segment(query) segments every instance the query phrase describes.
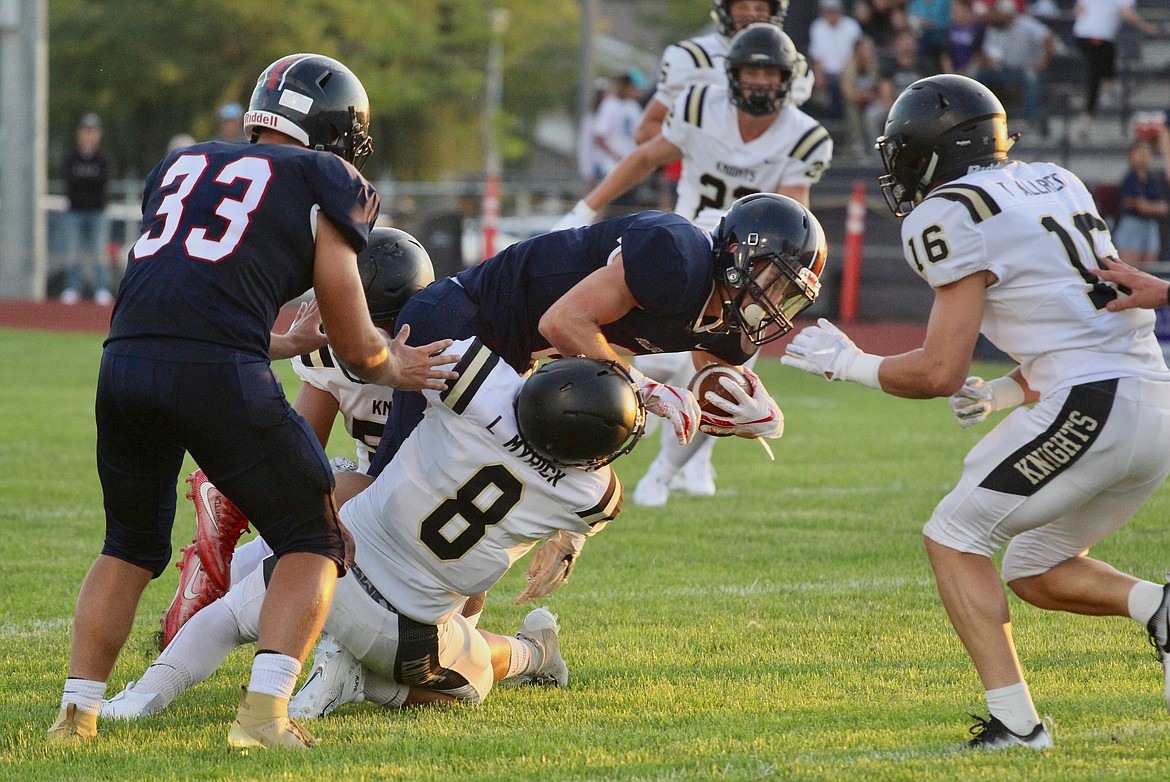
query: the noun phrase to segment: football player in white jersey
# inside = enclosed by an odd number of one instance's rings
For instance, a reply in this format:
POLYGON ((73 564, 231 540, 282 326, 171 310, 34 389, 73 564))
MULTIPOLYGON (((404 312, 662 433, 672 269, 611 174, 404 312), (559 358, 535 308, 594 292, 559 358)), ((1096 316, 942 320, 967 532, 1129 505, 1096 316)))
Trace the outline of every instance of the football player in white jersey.
MULTIPOLYGON (((1008 603, 991 557, 1003 546, 1002 579, 1022 599, 1044 609, 1084 614, 1131 617, 1147 631, 1166 668, 1170 586, 1137 579, 1087 555, 1090 548, 1126 523, 1170 473, 1170 375, 1153 332, 1154 314, 1143 310, 1109 311, 1118 290, 1090 274, 1100 259, 1117 255, 1108 230, 1083 182, 1056 164, 1012 161, 1004 107, 986 87, 964 76, 938 75, 914 82, 894 102, 878 145, 886 172, 880 181, 891 210, 906 218, 901 229, 907 262, 933 287, 935 298, 922 348, 889 358, 865 354, 827 319, 803 330, 788 347, 782 363, 834 380, 850 380, 906 398, 948 397, 959 420, 968 425, 992 411, 1023 404, 969 451, 958 485, 940 502, 924 530, 926 547, 944 607, 983 682, 990 718, 977 720, 969 746, 990 749, 1019 745, 1042 749, 1052 745, 1051 733, 1032 702, 1012 639, 1008 603), (1008 376, 987 382, 966 376, 980 332, 1019 364, 1008 376)), ((1165 679, 1170 700, 1170 668, 1165 679)))
MULTIPOLYGON (((569 673, 559 650, 557 616, 543 608, 530 613, 516 636, 500 636, 472 628, 460 612, 467 598, 484 592, 537 543, 570 532, 588 536, 598 532, 621 511, 622 487, 609 462, 630 451, 644 430, 646 411, 631 375, 619 363, 581 357, 552 360, 526 379, 475 338, 460 342, 459 378, 446 391, 425 392, 429 402, 424 418, 372 485, 342 507, 341 518, 355 540, 354 565, 339 583, 324 629, 339 642, 329 664, 319 669, 293 699, 293 716, 321 717, 339 704, 362 699, 393 707, 454 700, 481 703, 497 680, 518 676, 564 686, 569 673)), ((237 645, 254 641, 269 568, 262 564, 220 599, 194 616, 139 681, 102 705, 104 717, 137 718, 159 712, 183 690, 208 677, 237 645)))
MULTIPOLYGON (((186 620, 217 598, 273 552, 260 536, 236 550, 235 545, 248 526, 248 519, 210 483, 200 469, 187 478, 192 490, 186 495, 196 505, 196 539, 181 551, 179 584, 173 601, 161 618, 160 650, 166 646, 186 620)), ((346 371, 327 344, 308 353, 292 357, 293 367, 303 382, 292 408, 307 421, 323 447, 327 446, 337 413, 343 414, 345 427, 356 442, 356 469, 335 470, 335 498, 339 505, 373 482, 365 473, 378 444, 391 403, 392 389, 362 381, 346 371)), ((433 264, 424 247, 411 235, 397 228, 372 228, 367 246, 358 256, 359 273, 372 323, 394 334, 395 317, 409 298, 434 280, 433 264)), ((314 307, 302 304, 290 333, 305 331, 304 324, 320 326, 320 318, 314 307)), ((307 343, 308 339, 301 333, 297 340, 286 339, 281 346, 307 343)))
MULTIPOLYGON (((665 119, 681 93, 688 87, 706 85, 722 86, 725 82, 725 59, 734 35, 753 23, 770 23, 781 29, 788 9, 789 0, 714 0, 711 16, 718 27, 717 31, 669 45, 664 51, 655 92, 644 110, 634 137, 637 143, 648 141, 659 133, 665 119)), ((813 93, 813 72, 804 56, 797 52, 791 85, 786 98, 793 106, 803 105, 813 93)))
MULTIPOLYGON (((798 55, 791 39, 774 24, 755 22, 733 37, 725 60, 726 70, 721 85, 697 84, 684 89, 658 135, 640 145, 558 223, 554 230, 588 223, 611 202, 649 176, 663 163, 683 160, 675 211, 701 228, 712 232, 734 200, 754 192, 778 192, 808 206, 810 186, 818 181, 831 162, 833 142, 824 126, 786 101, 793 84, 798 55)), ((713 440, 703 433, 684 445, 663 432, 659 454, 635 489, 633 498, 637 505, 660 506, 667 502, 672 488, 703 497, 716 493, 712 463, 713 440)), ((634 363, 645 374, 672 385, 685 385, 694 370, 687 354, 640 356, 634 363)))

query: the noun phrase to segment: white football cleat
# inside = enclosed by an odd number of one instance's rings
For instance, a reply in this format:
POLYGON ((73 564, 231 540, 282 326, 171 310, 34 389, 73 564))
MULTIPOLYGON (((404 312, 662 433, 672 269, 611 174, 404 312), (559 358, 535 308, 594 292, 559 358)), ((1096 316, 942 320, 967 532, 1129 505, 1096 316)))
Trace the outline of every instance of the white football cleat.
POLYGON ((111 698, 104 700, 101 705, 99 716, 106 719, 114 719, 131 720, 149 716, 162 711, 166 705, 159 693, 145 692, 139 692, 134 689, 136 682, 130 681, 123 690, 111 698))
POLYGON ((558 616, 545 607, 532 610, 526 617, 516 636, 533 644, 541 652, 541 662, 535 672, 517 677, 518 682, 542 686, 567 686, 569 675, 567 666, 560 652, 558 616))
POLYGON ((326 716, 342 704, 364 701, 365 674, 361 664, 355 656, 337 642, 331 635, 323 633, 315 650, 313 666, 309 678, 289 702, 288 713, 292 719, 315 719, 326 716))
POLYGON ((976 722, 969 730, 973 737, 966 744, 967 748, 985 750, 997 750, 1020 746, 1040 750, 1053 748, 1052 727, 1052 717, 1045 717, 1027 734, 1018 734, 1010 730, 997 718, 992 716, 985 720, 972 714, 976 722))
POLYGON ((716 473, 711 463, 709 454, 700 453, 688 460, 678 472, 674 475, 669 484, 670 491, 678 491, 691 496, 714 496, 716 492, 716 473))
POLYGON ((651 464, 645 475, 638 481, 633 494, 633 500, 635 505, 646 507, 660 507, 666 505, 669 498, 670 490, 671 470, 668 465, 655 459, 651 464))

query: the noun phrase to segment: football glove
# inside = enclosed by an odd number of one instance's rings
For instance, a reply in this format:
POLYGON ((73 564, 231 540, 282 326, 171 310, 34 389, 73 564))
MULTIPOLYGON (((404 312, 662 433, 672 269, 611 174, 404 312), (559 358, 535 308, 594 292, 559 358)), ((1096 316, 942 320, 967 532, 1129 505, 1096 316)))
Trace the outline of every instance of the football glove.
POLYGON ((592 224, 595 220, 597 216, 597 212, 586 204, 584 200, 579 200, 570 211, 557 221, 550 230, 555 231, 563 230, 585 226, 592 224))
POLYGON ((548 539, 536 550, 525 576, 527 585, 514 601, 519 604, 548 595, 567 582, 577 558, 585 544, 586 536, 580 533, 561 530, 554 536, 548 539))
POLYGON ((763 437, 776 440, 782 436, 784 429, 784 416, 773 398, 766 392, 760 379, 751 369, 743 368, 743 373, 748 379, 753 392, 750 396, 733 380, 726 377, 720 378, 720 385, 734 397, 734 402, 712 392, 706 393, 706 401, 724 411, 727 416, 719 416, 704 411, 701 416, 700 429, 704 432, 717 436, 735 435, 748 438, 763 437))
POLYGON ((828 380, 852 381, 875 388, 881 388, 878 378, 878 368, 884 357, 876 356, 862 352, 848 336, 827 319, 819 318, 815 326, 805 327, 789 344, 781 360, 782 364, 824 377, 828 380))
POLYGON ((988 382, 977 376, 972 376, 967 378, 962 388, 948 398, 949 405, 955 418, 961 427, 967 428, 983 423, 991 412, 1018 406, 1024 402, 1024 390, 1011 376, 1004 376, 988 382))
POLYGON ((647 379, 639 390, 648 412, 663 418, 671 425, 680 444, 688 444, 698 431, 701 415, 698 403, 691 391, 684 387, 671 386, 647 379))

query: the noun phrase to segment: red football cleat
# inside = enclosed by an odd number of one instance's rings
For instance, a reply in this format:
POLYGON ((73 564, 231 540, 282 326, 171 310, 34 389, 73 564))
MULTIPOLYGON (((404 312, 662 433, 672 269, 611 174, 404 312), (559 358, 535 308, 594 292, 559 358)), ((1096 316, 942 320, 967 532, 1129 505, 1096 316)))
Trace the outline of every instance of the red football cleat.
POLYGON ((248 530, 248 518, 209 481, 200 468, 185 479, 192 486, 186 496, 194 502, 196 515, 197 532, 194 540, 199 557, 208 576, 221 592, 226 592, 230 586, 230 566, 236 545, 242 534, 248 530))
POLYGON ((162 631, 159 646, 160 650, 166 648, 182 626, 197 612, 222 596, 226 592, 217 587, 206 572, 196 551, 194 544, 181 548, 182 560, 175 565, 180 571, 179 584, 174 599, 169 607, 164 613, 161 620, 162 631))

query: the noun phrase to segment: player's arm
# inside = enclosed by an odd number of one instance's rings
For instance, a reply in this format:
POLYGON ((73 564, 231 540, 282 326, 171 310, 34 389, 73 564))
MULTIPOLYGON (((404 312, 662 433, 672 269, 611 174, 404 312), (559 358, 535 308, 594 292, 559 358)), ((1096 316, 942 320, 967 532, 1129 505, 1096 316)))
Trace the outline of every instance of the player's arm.
POLYGON ((646 106, 634 134, 636 143, 641 144, 657 136, 661 130, 664 120, 670 109, 668 105, 656 99, 651 99, 646 106))
POLYGON ((327 446, 335 418, 339 410, 339 402, 333 395, 307 382, 303 382, 292 408, 305 419, 313 430, 323 448, 327 446))
POLYGON ((604 325, 616 321, 636 307, 637 303, 625 280, 624 264, 621 253, 617 253, 611 263, 593 272, 563 295, 547 309, 538 324, 539 332, 557 352, 565 356, 583 355, 587 357, 617 361, 626 364, 615 352, 600 329, 604 325))
POLYGON ((375 327, 364 304, 364 292, 358 272, 355 251, 324 213, 318 213, 313 281, 320 314, 335 354, 352 373, 369 382, 410 390, 445 387, 445 381, 456 377, 455 373, 441 367, 458 362, 458 355, 437 355, 450 346, 452 340, 442 340, 419 347, 407 347, 406 342, 410 327, 404 327, 392 341, 375 327))
POLYGON ((848 380, 882 390, 892 395, 908 398, 946 397, 958 391, 964 384, 977 341, 985 307, 985 288, 996 279, 990 271, 978 271, 956 281, 937 287, 923 346, 915 350, 894 356, 882 357, 864 353, 842 332, 828 320, 821 318, 817 325, 805 328, 788 346, 781 363, 833 380, 848 380))
POLYGON ((806 207, 810 207, 810 185, 805 184, 803 185, 783 185, 777 189, 777 193, 791 198, 797 201, 806 207))
POLYGON ((564 216, 553 226, 552 230, 562 230, 590 224, 605 207, 643 181, 662 165, 682 157, 681 149, 657 134, 649 141, 640 145, 619 162, 617 166, 564 216))

